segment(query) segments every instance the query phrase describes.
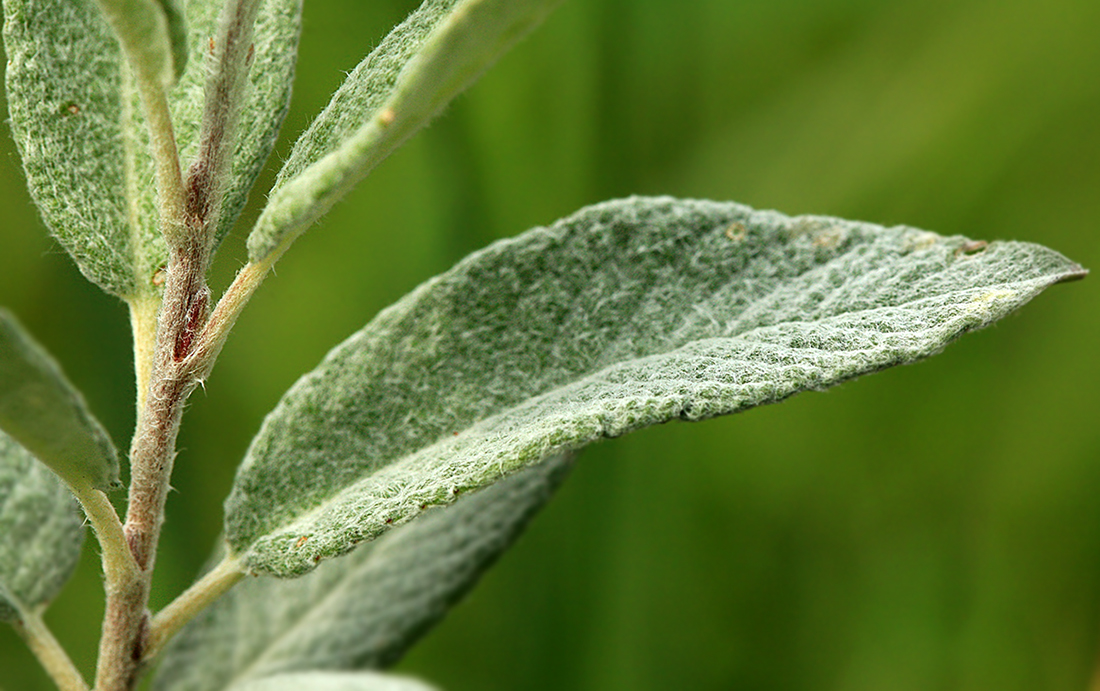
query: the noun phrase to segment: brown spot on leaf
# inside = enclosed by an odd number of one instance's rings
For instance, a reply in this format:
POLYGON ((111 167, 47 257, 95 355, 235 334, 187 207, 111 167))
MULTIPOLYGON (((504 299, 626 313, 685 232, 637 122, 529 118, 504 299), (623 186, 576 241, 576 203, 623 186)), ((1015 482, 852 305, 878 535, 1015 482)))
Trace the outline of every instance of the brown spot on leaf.
POLYGON ((295 549, 301 548, 308 540, 310 536, 301 536, 296 542, 294 546, 295 549))
POLYGON ((956 249, 954 253, 954 257, 967 256, 972 256, 980 253, 988 247, 988 242, 983 240, 974 241, 972 240, 966 242, 956 249))

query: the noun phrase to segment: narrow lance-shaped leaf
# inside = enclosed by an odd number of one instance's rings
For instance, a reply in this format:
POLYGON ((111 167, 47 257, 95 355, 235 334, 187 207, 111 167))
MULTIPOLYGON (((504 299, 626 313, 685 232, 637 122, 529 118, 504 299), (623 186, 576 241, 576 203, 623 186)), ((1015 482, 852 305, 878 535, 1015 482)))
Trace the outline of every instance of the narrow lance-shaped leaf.
POLYGON ((295 581, 260 577, 239 584, 188 625, 166 651, 154 683, 154 691, 218 691, 243 681, 300 671, 377 669, 391 666, 453 606, 513 542, 564 479, 571 464, 568 458, 556 457, 460 500, 451 507, 435 510, 340 559, 324 563, 315 572, 295 581))
POLYGON ((76 567, 84 535, 82 517, 71 494, 51 472, 11 438, 0 431, 0 620, 9 621, 21 619, 21 613, 40 610, 57 595, 76 567))
POLYGON ((107 433, 90 412, 81 395, 67 380, 58 365, 40 345, 33 341, 9 312, 0 309, 0 429, 15 439, 73 487, 92 487, 106 491, 119 485, 119 468, 117 452, 107 433))
MULTIPOLYGON (((228 175, 219 181, 220 207, 217 211, 216 243, 221 241, 235 222, 244 206, 247 196, 272 148, 289 105, 301 23, 301 0, 192 0, 187 4, 188 22, 188 41, 193 58, 170 95, 170 106, 181 160, 188 168, 198 159, 208 80, 219 72, 209 45, 219 34, 219 24, 223 10, 235 11, 241 5, 254 6, 255 22, 252 28, 245 88, 236 92, 240 101, 232 105, 237 111, 238 128, 225 134, 231 143, 228 175)), ((139 210, 136 233, 146 241, 138 272, 146 285, 165 260, 166 252, 157 225, 155 190, 147 184, 134 186, 134 204, 139 210)), ((134 141, 130 166, 136 179, 153 179, 153 163, 148 153, 148 137, 137 94, 129 93, 128 100, 126 133, 134 141)))
POLYGON ((84 275, 106 291, 124 297, 135 290, 134 249, 124 167, 125 155, 122 131, 121 57, 117 41, 92 0, 4 0, 4 43, 7 56, 6 87, 12 132, 20 153, 31 195, 50 231, 74 259, 84 275))
POLYGON ((478 252, 387 309, 295 385, 268 417, 245 458, 227 502, 227 539, 251 572, 296 576, 419 513, 554 454, 656 423, 677 419, 697 420, 738 411, 934 354, 959 335, 994 322, 1054 283, 1083 275, 1083 269, 1055 252, 1027 243, 995 242, 975 254, 969 241, 905 227, 890 228, 823 217, 791 218, 730 203, 634 198, 593 206, 547 228, 536 229, 478 252))
POLYGON ((232 686, 228 691, 435 691, 435 687, 418 680, 407 677, 362 672, 354 673, 308 672, 275 676, 232 686))
MULTIPOLYGON (((154 276, 166 259, 166 250, 159 232, 147 131, 137 93, 123 76, 121 55, 116 38, 93 0, 4 0, 4 38, 8 61, 6 80, 12 130, 21 155, 31 194, 52 234, 72 256, 85 276, 108 292, 127 299, 152 290, 154 276)), ((220 241, 238 216, 256 176, 270 152, 289 102, 300 22, 301 0, 261 0, 253 35, 253 57, 240 118, 243 125, 235 143, 232 169, 224 187, 217 236, 220 241)), ((214 36, 222 0, 193 0, 188 3, 187 41, 194 56, 169 96, 177 142, 185 163, 195 156, 203 107, 209 39, 214 36)), ((172 18, 178 10, 178 0, 159 0, 176 44, 184 27, 172 18)))
POLYGON ((297 142, 271 193, 269 202, 248 239, 249 258, 256 263, 292 241, 372 169, 478 77, 485 68, 535 26, 561 1, 557 0, 428 0, 398 27, 349 75, 330 103, 297 142))

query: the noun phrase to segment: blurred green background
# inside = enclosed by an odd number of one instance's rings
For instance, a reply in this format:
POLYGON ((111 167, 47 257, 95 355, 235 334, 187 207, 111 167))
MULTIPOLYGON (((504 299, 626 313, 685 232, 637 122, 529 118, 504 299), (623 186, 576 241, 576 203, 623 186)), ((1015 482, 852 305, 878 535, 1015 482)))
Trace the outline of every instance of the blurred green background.
MULTIPOLYGON (((935 359, 739 415, 698 424, 669 424, 589 449, 559 496, 473 594, 400 665, 451 690, 833 689, 851 691, 954 689, 1087 689, 1100 656, 1100 276, 1056 288, 996 327, 963 339, 935 359)), ((293 381, 381 308, 478 247, 604 199, 636 193, 737 200, 757 207, 914 225, 947 234, 1040 241, 1093 268, 1100 267, 1100 7, 1096 0, 568 0, 549 21, 297 243, 245 313, 205 391, 195 394, 185 425, 159 568, 157 606, 190 582, 221 528, 221 503, 240 457, 264 415, 293 381)), ((45 231, 24 191, 18 159, 6 136, 0 161, 0 297, 59 358, 123 447, 133 424, 128 325, 122 306, 86 283, 45 231)), ((410 0, 307 2, 295 100, 275 162, 361 57, 416 4, 410 0)), ((85 670, 93 665, 101 592, 93 539, 77 575, 47 618, 85 670)), ((0 684, 7 690, 47 688, 16 636, 0 630, 0 684)), ((248 218, 220 253, 215 286, 222 287, 241 264, 248 218)))

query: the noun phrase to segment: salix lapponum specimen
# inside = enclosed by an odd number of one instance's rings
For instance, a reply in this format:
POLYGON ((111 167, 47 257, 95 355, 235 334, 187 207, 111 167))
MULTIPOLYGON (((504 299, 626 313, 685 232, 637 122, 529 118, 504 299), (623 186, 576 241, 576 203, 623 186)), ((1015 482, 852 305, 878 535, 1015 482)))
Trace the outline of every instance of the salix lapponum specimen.
POLYGON ((292 149, 247 240, 249 263, 211 310, 204 275, 214 251, 235 222, 272 146, 289 101, 301 13, 297 0, 79 0, 4 0, 4 36, 12 129, 32 194, 46 225, 88 279, 130 304, 142 408, 134 448, 130 507, 145 520, 123 526, 105 495, 119 480, 116 448, 59 367, 7 312, 0 310, 0 617, 15 624, 60 686, 76 691, 89 688, 40 618, 75 566, 84 530, 63 480, 84 506, 101 542, 109 598, 96 685, 100 691, 124 691, 166 649, 154 687, 159 691, 424 691, 422 682, 373 672, 392 664, 470 588, 552 495, 583 445, 650 425, 733 413, 933 354, 962 334, 991 324, 1054 283, 1084 276, 1084 269, 1051 250, 1021 242, 985 242, 819 216, 789 217, 732 203, 637 197, 600 204, 477 252, 381 313, 290 389, 251 442, 226 504, 225 536, 205 577, 153 618, 145 611, 176 432, 186 397, 209 373, 233 321, 272 266, 300 234, 554 8, 559 0, 426 0, 358 65, 292 149), (246 574, 298 579, 254 579, 229 590, 246 574))

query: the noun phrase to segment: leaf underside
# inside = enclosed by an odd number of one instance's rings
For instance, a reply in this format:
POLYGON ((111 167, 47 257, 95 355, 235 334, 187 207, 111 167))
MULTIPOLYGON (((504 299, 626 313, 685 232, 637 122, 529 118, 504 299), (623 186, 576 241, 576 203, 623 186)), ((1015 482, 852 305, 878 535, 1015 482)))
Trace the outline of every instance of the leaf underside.
POLYGON ((968 240, 905 227, 890 228, 826 217, 791 217, 730 203, 635 197, 590 207, 562 221, 492 245, 406 296, 329 354, 318 368, 301 379, 267 418, 239 471, 226 506, 226 537, 249 571, 295 577, 434 506, 558 453, 667 420, 698 420, 778 401, 800 391, 821 389, 866 373, 928 357, 965 332, 984 327, 1022 305, 1049 285, 1084 274, 1081 268, 1055 252, 1026 242, 995 242, 975 252, 968 240))
POLYGON ((423 517, 342 558, 326 562, 310 575, 294 580, 259 578, 242 582, 188 625, 168 647, 154 682, 154 691, 219 691, 245 681, 294 672, 375 669, 391 666, 475 584, 483 572, 507 549, 562 482, 570 466, 569 458, 556 457, 458 501, 454 506, 428 511, 423 517))
MULTIPOLYGON (((50 232, 71 255, 84 275, 106 291, 126 299, 153 290, 152 280, 168 256, 159 230, 148 135, 139 98, 124 67, 118 43, 92 0, 4 0, 4 40, 8 61, 6 84, 12 127, 32 196, 50 232)), ((253 37, 254 55, 230 179, 226 183, 218 231, 220 241, 239 215, 249 191, 271 149, 289 102, 300 24, 301 0, 263 0, 253 37)), ((208 44, 216 29, 222 0, 190 0, 186 25, 189 59, 182 74, 168 95, 181 161, 185 167, 196 153, 207 69, 208 44)), ((178 8, 175 0, 159 0, 170 19, 171 40, 181 41, 183 26, 173 14, 178 8)))
POLYGON ((11 438, 0 431, 0 620, 10 621, 21 618, 19 613, 42 608, 57 595, 76 567, 84 535, 82 517, 71 494, 51 472, 11 438))

